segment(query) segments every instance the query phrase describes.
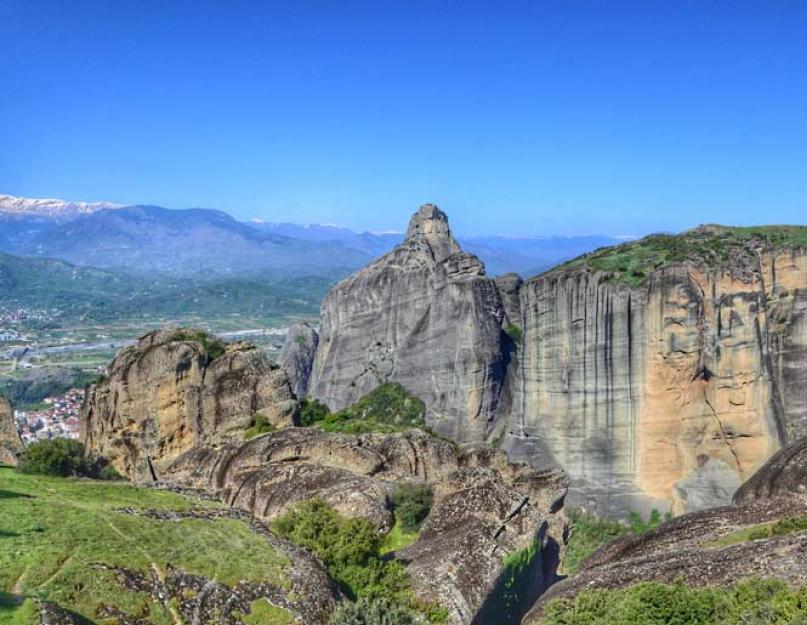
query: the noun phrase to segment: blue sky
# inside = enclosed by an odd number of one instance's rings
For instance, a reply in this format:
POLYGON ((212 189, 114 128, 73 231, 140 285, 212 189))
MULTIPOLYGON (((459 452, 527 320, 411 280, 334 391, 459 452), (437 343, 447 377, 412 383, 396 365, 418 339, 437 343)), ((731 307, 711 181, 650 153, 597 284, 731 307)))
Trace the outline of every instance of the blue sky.
POLYGON ((337 223, 366 229, 402 229, 416 205, 432 200, 448 211, 456 230, 465 234, 638 234, 658 230, 677 230, 701 223, 807 223, 807 3, 798 1, 542 2, 177 2, 4 0, 0 5, 0 194, 221 208, 241 218, 337 223))

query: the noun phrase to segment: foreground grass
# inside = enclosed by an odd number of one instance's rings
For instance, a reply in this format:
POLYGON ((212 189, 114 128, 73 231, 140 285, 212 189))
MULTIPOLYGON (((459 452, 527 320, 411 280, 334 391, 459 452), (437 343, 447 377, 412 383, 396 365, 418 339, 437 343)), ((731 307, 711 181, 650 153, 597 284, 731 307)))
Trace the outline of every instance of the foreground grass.
POLYGON ((121 508, 175 510, 218 504, 200 502, 168 492, 138 487, 124 483, 111 483, 20 474, 8 467, 0 467, 0 623, 18 625, 30 622, 33 599, 49 600, 77 613, 92 622, 99 622, 95 613, 102 604, 112 605, 132 616, 145 616, 156 625, 172 625, 174 620, 164 607, 144 593, 127 591, 117 583, 114 573, 99 568, 97 564, 165 574, 167 565, 233 585, 241 579, 285 584, 284 571, 288 561, 242 522, 230 519, 161 521, 116 511, 121 508))
POLYGON ((547 605, 539 625, 801 625, 807 622, 807 587, 792 589, 780 580, 751 580, 729 587, 689 588, 681 583, 671 584, 647 582, 617 590, 585 590, 572 599, 551 601, 547 605))
POLYGON ((718 548, 755 540, 766 539, 807 531, 807 517, 790 517, 773 522, 761 524, 754 526, 741 529, 733 532, 708 545, 709 546, 718 548))

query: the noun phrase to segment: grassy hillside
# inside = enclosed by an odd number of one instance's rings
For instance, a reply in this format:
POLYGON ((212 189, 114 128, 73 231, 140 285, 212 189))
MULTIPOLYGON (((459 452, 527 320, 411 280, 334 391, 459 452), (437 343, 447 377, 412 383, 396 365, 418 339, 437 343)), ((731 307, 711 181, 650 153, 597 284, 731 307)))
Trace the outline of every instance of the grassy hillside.
MULTIPOLYGON (((25 475, 0 466, 0 623, 23 625, 35 622, 35 599, 56 603, 93 623, 113 622, 121 615, 142 618, 155 625, 173 625, 180 622, 178 598, 161 603, 143 588, 136 588, 138 574, 152 584, 153 576, 165 582, 169 570, 181 570, 231 587, 242 580, 268 584, 277 589, 288 588, 286 572, 290 562, 263 537, 252 530, 246 522, 232 518, 187 518, 180 520, 158 520, 132 511, 193 511, 219 509, 219 504, 199 502, 176 494, 126 484, 25 475)), ((289 612, 280 608, 258 610, 273 617, 260 622, 264 625, 291 623, 289 612)), ((190 598, 195 591, 190 587, 183 589, 183 598, 190 598)))
POLYGON ((597 250, 561 265, 561 269, 587 266, 597 270, 613 273, 613 280, 635 286, 642 283, 653 271, 666 264, 687 261, 693 261, 705 266, 716 266, 731 265, 738 268, 748 266, 754 262, 757 249, 807 248, 807 226, 775 226, 743 227, 704 226, 675 235, 657 234, 635 241, 597 250))

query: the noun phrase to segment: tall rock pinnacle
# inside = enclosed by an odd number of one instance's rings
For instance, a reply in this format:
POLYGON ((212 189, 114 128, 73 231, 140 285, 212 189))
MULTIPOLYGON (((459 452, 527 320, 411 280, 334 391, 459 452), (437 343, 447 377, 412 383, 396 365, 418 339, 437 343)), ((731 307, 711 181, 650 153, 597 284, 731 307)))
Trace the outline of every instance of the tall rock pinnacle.
POLYGON ((398 382, 426 403, 428 425, 460 442, 485 440, 493 429, 508 358, 502 344, 504 309, 494 280, 485 276, 484 267, 475 256, 463 252, 451 234, 446 214, 432 204, 425 204, 412 216, 404 243, 335 286, 322 304, 321 331, 307 391, 338 411, 385 382, 398 382))
POLYGON ((436 262, 441 262, 453 254, 461 252, 461 248, 451 234, 447 215, 434 204, 423 204, 410 220, 406 237, 407 243, 425 243, 432 251, 433 256, 436 262))

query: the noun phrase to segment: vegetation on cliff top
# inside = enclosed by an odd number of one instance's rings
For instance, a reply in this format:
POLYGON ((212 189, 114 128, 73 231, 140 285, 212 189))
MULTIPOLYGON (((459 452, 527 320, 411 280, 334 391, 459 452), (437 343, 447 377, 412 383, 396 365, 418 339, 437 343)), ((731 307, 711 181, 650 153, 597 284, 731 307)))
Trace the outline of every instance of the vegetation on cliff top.
POLYGON ((123 567, 150 575, 153 570, 163 576, 169 566, 232 585, 243 579, 285 585, 286 558, 242 521, 224 518, 211 519, 186 519, 180 522, 168 522, 126 513, 123 509, 175 510, 221 507, 217 504, 198 501, 168 492, 140 487, 121 482, 100 482, 24 474, 7 467, 0 468, 0 621, 24 625, 32 622, 28 616, 38 615, 34 607, 34 599, 46 600, 79 614, 89 622, 99 622, 98 610, 103 605, 114 606, 133 621, 143 617, 155 625, 172 625, 176 622, 166 606, 145 593, 126 589, 112 568, 123 567))
POLYGON ((226 352, 226 344, 218 338, 200 330, 187 330, 181 329, 176 332, 173 337, 173 341, 182 341, 195 342, 200 344, 208 362, 211 362, 226 352))
POLYGON ((793 590, 780 580, 749 580, 731 587, 713 587, 689 588, 682 583, 668 584, 647 582, 617 590, 594 589, 583 591, 574 598, 549 601, 539 625, 804 625, 807 621, 807 586, 793 590))
POLYGON ((742 227, 702 226, 677 235, 657 234, 619 245, 600 249, 572 260, 560 266, 559 270, 587 266, 600 271, 611 273, 613 281, 634 286, 641 284, 656 270, 667 264, 691 261, 707 267, 720 266, 746 267, 756 263, 756 249, 807 248, 807 226, 774 226, 742 227))
POLYGON ((303 404, 301 420, 303 425, 315 425, 326 431, 359 434, 373 432, 389 433, 417 429, 427 430, 425 423, 425 405, 422 400, 408 393, 404 387, 397 383, 386 383, 379 386, 350 406, 338 412, 330 413, 325 405, 318 402, 303 404))

